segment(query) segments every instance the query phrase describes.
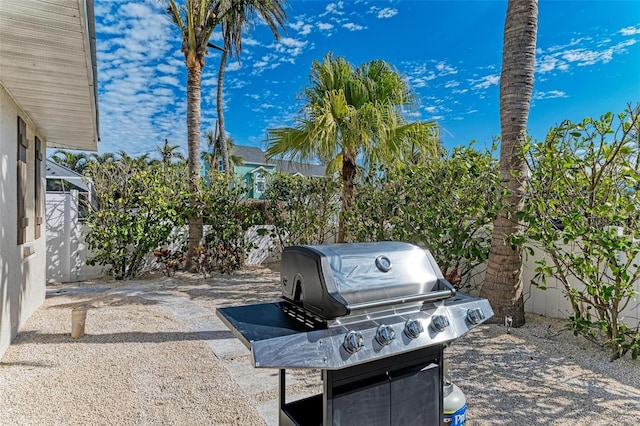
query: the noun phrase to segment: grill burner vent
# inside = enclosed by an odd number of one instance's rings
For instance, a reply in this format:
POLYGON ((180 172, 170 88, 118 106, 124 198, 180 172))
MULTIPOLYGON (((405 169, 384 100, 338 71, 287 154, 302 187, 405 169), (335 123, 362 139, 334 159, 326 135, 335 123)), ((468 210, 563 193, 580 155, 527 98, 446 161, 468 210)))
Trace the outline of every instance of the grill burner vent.
POLYGON ((310 312, 305 310, 301 307, 293 303, 284 300, 280 302, 280 308, 290 317, 300 323, 312 329, 318 329, 327 328, 327 322, 320 317, 310 312))

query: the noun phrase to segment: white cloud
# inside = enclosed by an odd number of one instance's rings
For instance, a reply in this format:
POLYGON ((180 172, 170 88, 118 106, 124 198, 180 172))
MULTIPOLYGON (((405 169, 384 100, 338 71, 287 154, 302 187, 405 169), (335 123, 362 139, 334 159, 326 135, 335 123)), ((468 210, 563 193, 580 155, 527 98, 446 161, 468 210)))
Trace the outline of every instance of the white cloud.
POLYGON ((640 34, 640 25, 639 25, 635 27, 631 26, 621 29, 620 32, 622 35, 627 36, 637 35, 640 34))
POLYGON ((238 61, 233 61, 226 67, 226 71, 236 71, 242 68, 242 64, 238 61))
POLYGON ((347 23, 342 26, 342 27, 347 29, 351 31, 359 31, 365 29, 366 27, 353 23, 347 23))
POLYGON ((568 62, 576 62, 578 66, 582 66, 593 65, 600 62, 607 63, 611 61, 614 55, 624 52, 628 46, 634 45, 637 41, 634 39, 630 39, 600 51, 584 49, 574 49, 565 51, 561 53, 561 57, 568 62))
POLYGON ((307 42, 298 40, 288 37, 284 37, 280 39, 279 43, 284 46, 289 47, 302 47, 307 44, 307 42))
POLYGON ((567 62, 562 62, 556 57, 550 55, 546 55, 538 59, 536 64, 537 72, 543 74, 554 70, 558 67, 560 63, 565 64, 567 62))
POLYGON ((260 44, 257 40, 249 36, 243 35, 242 41, 242 45, 245 46, 259 46, 260 44))
POLYGON ((555 45, 550 47, 545 50, 537 49, 537 53, 549 53, 561 51, 565 50, 570 47, 576 46, 582 44, 592 41, 592 37, 581 37, 579 38, 573 38, 567 43, 560 45, 555 45))
POLYGON ((327 31, 333 29, 334 25, 330 23, 318 22, 316 25, 318 28, 319 29, 323 31, 327 31))
POLYGON ((343 15, 344 13, 342 9, 344 8, 344 1, 340 1, 336 3, 329 3, 325 8, 325 12, 324 12, 318 16, 325 16, 329 14, 339 15, 343 15))
POLYGON ((438 76, 444 76, 453 74, 457 74, 458 72, 456 69, 447 64, 443 61, 440 62, 436 64, 436 69, 438 72, 438 76))
POLYGON ((446 88, 451 88, 458 87, 460 84, 460 82, 453 80, 446 82, 444 86, 446 88))
POLYGON ((393 9, 389 7, 385 7, 381 9, 374 6, 372 6, 369 13, 375 13, 379 20, 380 19, 385 19, 392 18, 398 14, 398 9, 393 9))
MULTIPOLYGON (((579 66, 587 66, 601 63, 605 64, 613 60, 614 56, 627 52, 627 47, 634 45, 638 41, 635 39, 628 39, 612 45, 613 39, 606 37, 596 40, 584 37, 572 40, 569 44, 554 46, 545 50, 541 49, 537 51, 538 56, 536 67, 536 72, 542 74, 554 71, 568 71, 572 65, 579 66), (589 47, 584 46, 588 43, 590 43, 589 47)), ((636 29, 633 27, 628 27, 620 31, 624 35, 631 35, 636 29)), ((640 27, 638 31, 640 34, 640 27)))
POLYGON ((535 92, 533 95, 533 99, 536 100, 548 99, 563 98, 567 98, 568 96, 565 92, 561 91, 553 90, 552 91, 544 92, 535 92))
POLYGON ((253 66, 254 70, 251 74, 254 75, 258 75, 262 73, 266 69, 274 69, 278 67, 281 63, 278 58, 275 54, 268 54, 261 57, 259 61, 254 62, 253 66))
POLYGON ((486 89, 494 85, 498 85, 500 80, 500 76, 496 74, 492 74, 483 77, 478 80, 471 80, 472 86, 475 89, 486 89))
MULTIPOLYGON (((157 70, 162 73, 167 74, 177 74, 180 70, 180 68, 174 65, 166 64, 160 64, 157 66, 157 70)), ((184 64, 179 64, 183 67, 184 67, 184 64)))
POLYGON ((302 35, 306 35, 310 34, 313 28, 313 25, 305 22, 301 20, 299 20, 294 23, 289 25, 291 28, 298 32, 298 34, 302 35))
POLYGON ((174 86, 179 86, 180 84, 179 80, 175 77, 171 76, 160 76, 155 79, 155 82, 167 85, 174 86))
POLYGON ((411 84, 414 88, 422 88, 427 86, 428 82, 429 81, 433 80, 438 77, 432 72, 431 72, 427 74, 426 75, 414 77, 410 77, 409 80, 411 84))
POLYGON ((282 37, 278 43, 272 44, 269 47, 273 49, 278 53, 285 54, 291 57, 295 57, 301 54, 304 48, 308 42, 288 37, 282 37))

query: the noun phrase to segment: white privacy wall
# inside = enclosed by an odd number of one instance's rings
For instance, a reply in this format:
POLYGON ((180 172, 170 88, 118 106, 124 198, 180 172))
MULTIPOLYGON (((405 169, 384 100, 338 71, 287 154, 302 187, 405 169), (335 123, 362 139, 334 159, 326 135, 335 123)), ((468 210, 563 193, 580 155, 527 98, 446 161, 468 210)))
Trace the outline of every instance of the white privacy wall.
POLYGON ((68 193, 47 193, 46 198, 46 221, 47 243, 47 282, 72 282, 96 279, 103 275, 103 267, 86 265, 86 260, 91 255, 83 239, 83 226, 78 217, 78 191, 72 191, 68 193))
MULTIPOLYGON (((534 313, 548 317, 557 318, 567 318, 573 314, 573 310, 568 299, 564 294, 564 288, 561 282, 553 278, 547 278, 547 290, 542 290, 531 284, 535 275, 536 261, 541 259, 543 255, 542 249, 534 248, 535 252, 535 256, 529 256, 524 253, 523 277, 525 296, 525 311, 534 313)), ((640 322, 640 296, 636 296, 635 300, 631 300, 626 309, 622 311, 620 319, 624 321, 629 327, 636 327, 640 322)), ((580 290, 585 288, 578 280, 573 279, 571 283, 573 287, 580 290)), ((640 282, 636 282, 634 288, 636 292, 640 292, 640 282)), ((639 257, 636 263, 640 261, 639 257)))

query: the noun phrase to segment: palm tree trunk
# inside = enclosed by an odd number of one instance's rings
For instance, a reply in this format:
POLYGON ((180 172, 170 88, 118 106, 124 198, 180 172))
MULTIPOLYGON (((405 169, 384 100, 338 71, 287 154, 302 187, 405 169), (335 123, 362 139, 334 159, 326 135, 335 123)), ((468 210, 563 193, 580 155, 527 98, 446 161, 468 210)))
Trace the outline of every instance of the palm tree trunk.
POLYGON ((528 173, 527 165, 522 154, 522 148, 526 140, 526 128, 534 80, 535 56, 538 16, 538 0, 509 0, 505 24, 501 79, 500 84, 500 113, 501 125, 500 176, 506 187, 507 194, 503 199, 503 208, 495 220, 485 280, 480 295, 489 300, 495 313, 492 322, 503 322, 506 316, 511 316, 514 328, 523 325, 525 321, 524 312, 521 248, 512 246, 509 242, 509 237, 522 233, 522 226, 516 215, 524 206, 525 183, 528 173))
POLYGON ((192 261, 197 247, 201 245, 203 236, 203 223, 199 199, 200 185, 200 137, 201 73, 201 66, 187 67, 188 72, 187 89, 187 121, 188 143, 188 173, 190 194, 189 207, 189 240, 186 264, 186 270, 192 270, 194 266, 192 261))
POLYGON ((346 228, 345 213, 350 209, 352 204, 355 178, 357 169, 355 159, 355 153, 343 151, 342 182, 342 206, 339 221, 337 242, 342 243, 346 242, 346 228))
POLYGON ((222 51, 218 75, 217 92, 217 99, 218 131, 219 144, 223 165, 224 172, 230 175, 229 153, 227 148, 223 108, 223 83, 228 51, 230 48, 229 38, 225 36, 224 50, 222 51))

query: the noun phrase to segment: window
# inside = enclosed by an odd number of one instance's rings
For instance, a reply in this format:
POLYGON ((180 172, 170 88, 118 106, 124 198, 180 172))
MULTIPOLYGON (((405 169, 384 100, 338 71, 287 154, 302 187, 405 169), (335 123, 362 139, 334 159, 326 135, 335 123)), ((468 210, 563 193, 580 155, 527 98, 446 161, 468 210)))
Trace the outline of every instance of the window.
POLYGON ((28 223, 26 203, 27 183, 27 150, 28 146, 26 124, 19 116, 17 119, 17 204, 17 244, 21 245, 25 243, 27 239, 27 229, 28 223))
POLYGON ((218 171, 223 172, 224 170, 224 166, 223 161, 224 160, 220 159, 218 161, 218 171))
POLYGON ((256 195, 259 195, 265 192, 265 180, 264 176, 260 173, 256 173, 255 175, 254 188, 256 195))

